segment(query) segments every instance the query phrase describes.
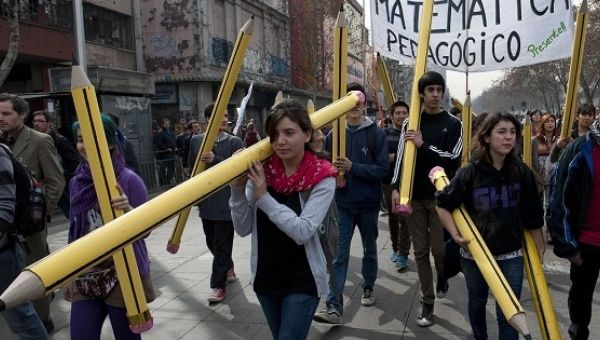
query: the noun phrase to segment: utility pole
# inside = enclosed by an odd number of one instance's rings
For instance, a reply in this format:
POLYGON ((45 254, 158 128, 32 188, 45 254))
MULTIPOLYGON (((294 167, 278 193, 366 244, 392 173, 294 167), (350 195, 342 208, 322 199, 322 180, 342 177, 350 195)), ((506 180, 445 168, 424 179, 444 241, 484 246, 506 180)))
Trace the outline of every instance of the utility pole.
POLYGON ((87 64, 85 56, 85 38, 83 18, 83 7, 82 0, 73 0, 73 9, 74 27, 75 49, 75 57, 81 66, 83 70, 87 73, 87 64))

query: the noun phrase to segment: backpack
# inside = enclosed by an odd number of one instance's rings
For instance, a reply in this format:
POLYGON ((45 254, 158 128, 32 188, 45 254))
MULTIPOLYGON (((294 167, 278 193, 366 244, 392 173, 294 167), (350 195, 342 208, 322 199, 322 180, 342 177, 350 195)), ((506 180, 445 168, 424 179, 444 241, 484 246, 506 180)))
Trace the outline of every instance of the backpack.
POLYGON ((14 157, 11 151, 2 143, 2 147, 10 158, 13 166, 16 200, 12 232, 24 236, 28 236, 41 231, 45 229, 46 215, 46 203, 45 196, 42 189, 42 183, 36 180, 32 173, 14 157))
MULTIPOLYGON (((319 240, 326 260, 327 270, 329 277, 329 285, 338 299, 341 299, 341 293, 337 291, 335 271, 333 267, 333 262, 336 256, 336 252, 339 235, 338 215, 336 202, 334 197, 318 230, 319 234, 319 240)), ((304 203, 307 202, 310 196, 312 190, 306 190, 299 193, 304 203)))

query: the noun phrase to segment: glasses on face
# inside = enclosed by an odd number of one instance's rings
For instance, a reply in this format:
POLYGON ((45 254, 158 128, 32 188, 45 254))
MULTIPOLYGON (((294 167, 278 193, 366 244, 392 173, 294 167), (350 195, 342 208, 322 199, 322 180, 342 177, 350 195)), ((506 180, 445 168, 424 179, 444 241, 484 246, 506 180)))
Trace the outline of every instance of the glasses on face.
POLYGON ((46 120, 36 119, 35 120, 34 118, 33 123, 43 123, 47 122, 46 120))

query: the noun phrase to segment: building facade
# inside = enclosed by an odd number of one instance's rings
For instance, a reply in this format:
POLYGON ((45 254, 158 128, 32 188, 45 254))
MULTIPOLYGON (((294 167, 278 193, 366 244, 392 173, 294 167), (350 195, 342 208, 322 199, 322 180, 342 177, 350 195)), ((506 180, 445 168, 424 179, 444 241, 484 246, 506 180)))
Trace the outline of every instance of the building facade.
POLYGON ((215 100, 239 31, 248 19, 254 17, 252 38, 228 107, 231 121, 234 117, 235 109, 245 95, 250 84, 254 82, 253 94, 248 104, 246 118, 261 122, 266 115, 266 111, 272 104, 278 90, 290 88, 289 55, 289 22, 286 0, 212 0, 200 1, 182 0, 169 3, 161 0, 142 1, 142 23, 143 55, 148 72, 153 73, 156 81, 156 95, 152 101, 152 108, 155 119, 167 118, 182 123, 192 119, 204 122, 203 109, 215 100))

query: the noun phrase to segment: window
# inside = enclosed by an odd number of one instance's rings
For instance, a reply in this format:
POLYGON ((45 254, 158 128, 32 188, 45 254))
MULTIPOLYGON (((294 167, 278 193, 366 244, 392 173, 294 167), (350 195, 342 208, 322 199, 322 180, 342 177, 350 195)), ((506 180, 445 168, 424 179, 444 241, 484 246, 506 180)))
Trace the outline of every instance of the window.
POLYGON ((133 49, 132 32, 132 17, 86 3, 84 3, 84 21, 85 37, 87 41, 94 42, 115 47, 129 49, 133 49))

